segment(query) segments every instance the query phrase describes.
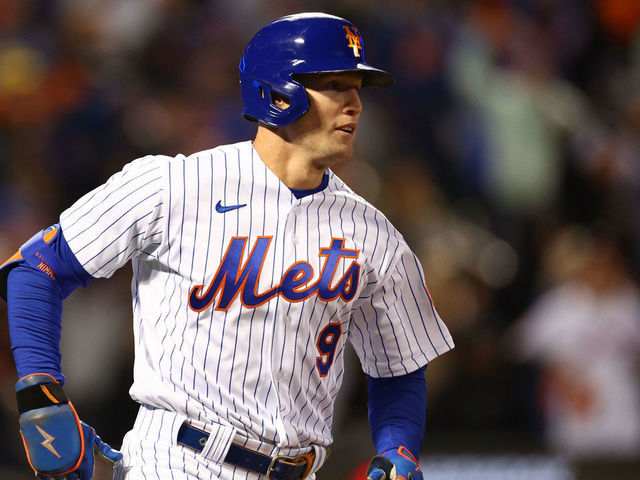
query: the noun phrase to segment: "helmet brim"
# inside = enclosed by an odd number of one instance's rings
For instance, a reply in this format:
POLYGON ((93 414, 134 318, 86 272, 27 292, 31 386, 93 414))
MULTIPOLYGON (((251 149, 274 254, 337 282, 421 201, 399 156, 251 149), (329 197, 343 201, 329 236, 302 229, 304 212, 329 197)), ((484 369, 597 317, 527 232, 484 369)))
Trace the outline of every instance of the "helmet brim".
POLYGON ((362 87, 382 87, 384 88, 392 86, 395 82, 393 75, 383 70, 364 64, 358 64, 356 71, 362 71, 364 74, 362 87))
POLYGON ((392 74, 383 70, 364 64, 357 64, 356 68, 345 69, 325 70, 302 72, 295 72, 290 76, 295 79, 296 75, 315 74, 340 73, 357 72, 361 72, 363 75, 362 87, 379 87, 386 88, 394 85, 395 80, 392 74))

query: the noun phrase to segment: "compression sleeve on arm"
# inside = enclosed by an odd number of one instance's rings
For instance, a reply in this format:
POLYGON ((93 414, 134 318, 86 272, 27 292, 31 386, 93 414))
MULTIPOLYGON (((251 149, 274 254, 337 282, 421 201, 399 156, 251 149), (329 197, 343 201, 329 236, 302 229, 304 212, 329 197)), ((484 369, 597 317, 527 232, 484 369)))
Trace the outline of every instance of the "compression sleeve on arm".
POLYGON ((368 376, 368 417, 372 435, 376 450, 380 454, 393 448, 404 446, 417 458, 421 448, 425 428, 426 406, 426 385, 424 373, 426 366, 408 374, 386 378, 376 378, 368 376))
POLYGON ((12 349, 19 379, 33 373, 49 373, 63 384, 64 380, 60 366, 61 355, 59 346, 61 329, 62 301, 79 285, 86 286, 91 277, 81 266, 70 249, 59 227, 54 226, 58 228, 54 235, 47 237, 46 232, 41 232, 21 247, 22 260, 11 266, 7 276, 7 296, 9 327, 12 349))

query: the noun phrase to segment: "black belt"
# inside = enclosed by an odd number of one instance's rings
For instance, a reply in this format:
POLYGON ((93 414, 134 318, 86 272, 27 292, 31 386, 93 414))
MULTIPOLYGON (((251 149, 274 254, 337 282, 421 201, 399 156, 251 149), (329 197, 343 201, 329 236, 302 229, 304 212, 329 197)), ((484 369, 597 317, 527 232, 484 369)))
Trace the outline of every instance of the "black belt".
MULTIPOLYGON (((232 443, 223 462, 264 475, 271 480, 300 480, 306 478, 313 463, 315 454, 313 452, 293 458, 280 456, 274 457, 262 454, 232 443)), ((207 441, 209 434, 184 422, 178 431, 177 442, 198 452, 202 451, 207 441)))

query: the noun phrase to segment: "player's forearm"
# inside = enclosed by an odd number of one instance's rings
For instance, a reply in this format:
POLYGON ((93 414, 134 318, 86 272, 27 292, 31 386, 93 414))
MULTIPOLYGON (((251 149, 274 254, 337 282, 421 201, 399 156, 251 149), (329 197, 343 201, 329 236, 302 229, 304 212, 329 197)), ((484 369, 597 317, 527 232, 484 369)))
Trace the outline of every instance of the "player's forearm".
POLYGON ((60 382, 64 381, 60 367, 61 354, 59 349, 61 325, 62 299, 58 291, 51 282, 47 279, 45 274, 23 263, 15 268, 9 273, 7 284, 7 297, 9 328, 11 339, 11 344, 18 375, 18 379, 33 373, 47 373, 52 375, 60 382))
POLYGON ((86 286, 91 277, 78 262, 69 247, 61 230, 57 225, 37 234, 20 248, 18 260, 10 265, 5 264, 3 268, 9 269, 6 278, 6 292, 11 343, 19 378, 34 373, 47 373, 53 375, 60 383, 64 381, 60 366, 61 355, 59 347, 61 328, 62 304, 64 298, 80 285, 86 286))
POLYGON ((378 453, 383 453, 389 450, 403 446, 410 450, 413 455, 418 457, 424 433, 426 412, 426 385, 423 368, 409 374, 390 378, 375 378, 369 377, 368 397, 369 419, 373 440, 378 453))

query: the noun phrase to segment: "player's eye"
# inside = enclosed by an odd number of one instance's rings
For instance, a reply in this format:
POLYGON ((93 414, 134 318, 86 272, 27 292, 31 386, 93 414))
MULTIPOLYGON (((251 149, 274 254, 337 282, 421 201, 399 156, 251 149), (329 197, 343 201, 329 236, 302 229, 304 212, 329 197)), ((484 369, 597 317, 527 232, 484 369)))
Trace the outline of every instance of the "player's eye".
POLYGON ((346 81, 338 80, 333 80, 326 83, 326 89, 341 92, 347 91, 353 89, 360 90, 360 85, 355 83, 346 81))

